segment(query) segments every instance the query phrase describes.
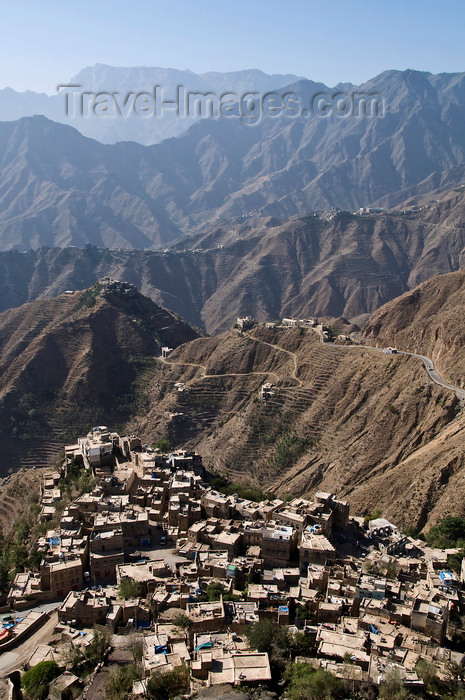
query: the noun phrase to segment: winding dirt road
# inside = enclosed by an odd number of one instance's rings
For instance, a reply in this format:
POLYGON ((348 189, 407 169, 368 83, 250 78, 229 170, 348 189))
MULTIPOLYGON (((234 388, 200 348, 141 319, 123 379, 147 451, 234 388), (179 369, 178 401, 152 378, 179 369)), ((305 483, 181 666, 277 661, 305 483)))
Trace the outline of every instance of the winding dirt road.
MULTIPOLYGON (((420 360, 424 366, 428 376, 433 382, 444 388, 454 391, 457 396, 460 400, 465 402, 465 390, 446 381, 440 376, 434 366, 433 361, 429 358, 419 354, 406 351, 397 350, 394 354, 410 356, 420 360)), ((190 384, 208 378, 214 378, 255 375, 259 376, 274 377, 278 382, 279 376, 274 372, 256 371, 245 373, 233 373, 209 374, 206 367, 201 364, 183 362, 160 357, 159 359, 163 362, 170 365, 179 365, 195 367, 203 370, 203 376, 191 379, 185 384, 190 384)), ((296 354, 277 345, 251 336, 254 341, 258 343, 262 343, 289 356, 293 363, 293 369, 289 376, 291 378, 297 382, 298 387, 303 387, 303 382, 297 377, 298 367, 298 363, 296 354)), ((382 353, 386 353, 386 348, 364 345, 336 345, 333 343, 324 343, 325 347, 330 347, 339 350, 346 350, 361 349, 370 350, 382 353)), ((317 333, 322 343, 324 342, 321 334, 316 330, 312 328, 308 330, 311 330, 317 333)))

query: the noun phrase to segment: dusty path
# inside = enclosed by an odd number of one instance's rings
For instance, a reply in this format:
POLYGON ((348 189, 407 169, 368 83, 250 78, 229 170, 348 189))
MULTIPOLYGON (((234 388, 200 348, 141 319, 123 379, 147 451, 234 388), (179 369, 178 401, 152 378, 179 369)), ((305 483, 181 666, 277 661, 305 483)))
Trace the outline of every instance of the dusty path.
MULTIPOLYGON (((163 358, 159 357, 158 360, 170 365, 178 365, 196 367, 202 369, 204 373, 202 377, 195 377, 188 381, 186 385, 205 379, 212 378, 232 377, 253 376, 253 375, 260 376, 266 376, 264 377, 273 376, 278 382, 279 377, 275 372, 269 371, 254 371, 242 373, 228 373, 212 374, 208 373, 207 369, 204 365, 173 360, 169 360, 168 358, 163 358)), ((272 346, 284 352, 289 352, 277 346, 272 346)), ((260 343, 264 341, 256 341, 260 343)))
MULTIPOLYGON (((159 357, 158 359, 163 362, 170 365, 179 365, 195 367, 202 369, 204 373, 203 377, 198 378, 194 378, 187 383, 191 383, 202 379, 209 378, 239 376, 249 376, 253 375, 262 376, 272 376, 278 381, 280 378, 276 372, 270 371, 253 371, 245 373, 235 373, 209 374, 207 369, 204 365, 173 360, 166 358, 159 357)), ((297 377, 298 363, 296 354, 279 346, 257 338, 250 336, 255 342, 265 344, 272 348, 288 355, 291 359, 293 363, 293 370, 288 376, 293 379, 298 383, 298 386, 303 386, 302 381, 297 377)))
POLYGON ((287 354, 292 359, 294 368, 289 376, 297 382, 299 387, 303 386, 303 382, 297 377, 298 365, 297 357, 295 353, 291 351, 285 349, 279 346, 260 339, 258 339, 253 336, 250 336, 257 342, 262 343, 279 351, 287 354))
POLYGON ((180 365, 194 367, 202 369, 204 373, 204 376, 207 376, 207 369, 204 365, 193 363, 191 363, 173 360, 169 360, 168 358, 164 358, 160 356, 157 359, 162 362, 169 365, 180 365))
MULTIPOLYGON (((465 402, 465 389, 453 385, 443 379, 438 373, 434 367, 433 361, 429 358, 419 354, 398 350, 395 354, 410 356, 420 360, 424 366, 429 378, 436 384, 454 392, 460 400, 465 402)), ((191 384, 209 378, 233 377, 257 375, 257 376, 274 377, 277 382, 281 378, 274 372, 261 372, 257 371, 245 373, 233 373, 209 374, 207 368, 201 364, 190 363, 166 359, 168 358, 157 358, 169 365, 180 365, 200 368, 203 372, 203 377, 196 377, 188 381, 187 384, 191 384)), ((298 369, 298 362, 296 354, 277 345, 257 338, 252 335, 250 336, 256 343, 262 343, 289 356, 293 364, 293 368, 288 377, 297 382, 298 387, 303 387, 303 382, 297 377, 298 369)), ((324 343, 322 335, 317 330, 312 328, 311 330, 317 333, 322 343, 327 347, 339 350, 345 350, 362 349, 375 351, 381 353, 385 353, 387 349, 373 346, 361 345, 336 345, 333 343, 324 343)))

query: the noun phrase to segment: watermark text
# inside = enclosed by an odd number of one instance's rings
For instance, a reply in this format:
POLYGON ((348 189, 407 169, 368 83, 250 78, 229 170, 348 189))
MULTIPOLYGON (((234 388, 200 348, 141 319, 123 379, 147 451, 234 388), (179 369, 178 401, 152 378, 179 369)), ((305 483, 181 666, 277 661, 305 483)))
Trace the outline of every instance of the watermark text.
POLYGON ((332 115, 339 118, 354 117, 375 117, 384 115, 384 102, 380 93, 346 92, 319 92, 307 99, 294 92, 269 92, 263 94, 251 91, 240 95, 232 92, 226 92, 219 95, 209 92, 190 91, 180 84, 173 90, 164 90, 162 86, 157 85, 150 91, 130 91, 125 94, 116 91, 106 92, 92 92, 77 84, 62 84, 57 86, 57 91, 63 95, 66 115, 71 118, 78 117, 127 118, 134 115, 143 118, 160 118, 169 114, 182 118, 192 118, 233 117, 241 119, 245 124, 256 124, 264 117, 273 118, 284 116, 291 118, 302 117, 313 117, 327 118, 332 115))

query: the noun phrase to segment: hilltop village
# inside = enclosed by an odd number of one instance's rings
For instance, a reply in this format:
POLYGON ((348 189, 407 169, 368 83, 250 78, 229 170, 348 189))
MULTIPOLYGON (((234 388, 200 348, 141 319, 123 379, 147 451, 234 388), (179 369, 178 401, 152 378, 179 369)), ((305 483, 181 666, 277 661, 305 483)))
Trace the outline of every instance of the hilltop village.
MULTIPOLYGON (((462 667, 464 655, 451 649, 450 638, 461 609, 461 581, 447 566, 448 551, 428 548, 423 541, 407 537, 386 519, 351 517, 349 504, 328 493, 315 493, 312 499, 293 498, 253 501, 213 489, 199 454, 185 451, 165 452, 144 444, 135 436, 122 437, 100 425, 66 449, 62 470, 43 476, 40 522, 51 526, 37 544, 42 555, 39 571, 17 573, 7 597, 11 612, 3 617, 0 651, 13 649, 51 619, 42 604, 55 601, 58 615, 51 642, 39 645, 26 661, 26 669, 46 659, 58 661, 62 674, 51 683, 50 697, 77 697, 85 685, 64 660, 63 648, 84 649, 93 643, 93 628, 109 630, 108 654, 125 659, 120 640, 139 634, 143 677, 134 682, 132 692, 143 696, 153 675, 184 668, 191 694, 211 685, 262 686, 272 681, 273 669, 269 653, 250 644, 245 631, 266 621, 285 628, 299 643, 293 658, 326 670, 356 686, 370 681, 378 686, 392 667, 398 669, 404 685, 416 689, 424 684, 417 672, 419 660, 432 661, 439 676, 448 679, 451 666, 462 667), (93 487, 60 509, 63 482, 72 471, 87 474, 93 487)), ((98 668, 87 682, 87 692, 98 676, 98 668)))

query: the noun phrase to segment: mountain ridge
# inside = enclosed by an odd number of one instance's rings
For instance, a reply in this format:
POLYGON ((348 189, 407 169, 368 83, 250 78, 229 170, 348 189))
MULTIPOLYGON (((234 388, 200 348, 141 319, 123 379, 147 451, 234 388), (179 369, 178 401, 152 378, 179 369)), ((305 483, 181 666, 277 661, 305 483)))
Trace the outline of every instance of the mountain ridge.
MULTIPOLYGON (((193 71, 158 67, 132 67, 126 68, 96 64, 85 68, 68 80, 61 81, 61 85, 74 85, 84 91, 95 93, 104 92, 117 92, 124 96, 132 92, 153 92, 155 86, 160 85, 164 90, 166 98, 175 92, 177 85, 182 84, 192 91, 221 92, 229 91, 243 94, 251 89, 263 92, 282 88, 294 81, 299 76, 274 74, 270 75, 255 69, 222 73, 213 71, 197 75, 193 71)), ((8 121, 38 114, 42 114, 52 120, 78 128, 83 135, 109 144, 124 141, 134 141, 146 145, 150 145, 180 134, 197 120, 194 115, 188 120, 181 120, 168 111, 162 116, 150 122, 133 115, 125 119, 115 117, 103 119, 93 115, 81 116, 78 107, 74 109, 71 100, 66 109, 64 87, 59 94, 49 95, 32 91, 18 92, 9 87, 0 89, 0 120, 8 121)))
POLYGON ((237 316, 252 315, 260 322, 290 316, 302 318, 313 315, 336 318, 343 316, 361 325, 382 304, 436 275, 465 268, 465 191, 460 188, 437 195, 438 200, 410 199, 404 210, 360 216, 340 211, 324 216, 297 217, 286 222, 274 217, 247 217, 214 223, 167 251, 105 250, 93 247, 57 249, 45 248, 25 253, 0 251, 0 311, 42 297, 53 297, 67 290, 87 287, 103 276, 126 280, 134 284, 157 303, 178 313, 190 323, 212 334, 233 326, 237 316))
POLYGON ((28 452, 33 465, 40 463, 45 447, 58 455, 71 433, 76 440, 80 430, 87 430, 90 423, 107 421, 123 425, 144 400, 139 384, 141 375, 151 371, 164 345, 173 347, 198 337, 198 333, 172 314, 138 293, 132 285, 106 279, 81 292, 68 293, 51 300, 38 300, 0 314, 0 414, 2 418, 0 432, 1 455, 0 468, 4 475, 11 464, 28 464, 28 452))
MULTIPOLYGON (((398 205, 405 199, 461 183, 465 175, 465 137, 462 117, 465 106, 465 74, 435 76, 414 71, 388 71, 355 89, 366 95, 377 94, 377 112, 373 106, 367 115, 351 113, 339 117, 336 97, 322 85, 307 80, 294 83, 295 97, 308 114, 304 116, 281 109, 274 117, 262 115, 263 105, 260 98, 240 116, 203 118, 181 134, 150 146, 124 141, 109 146, 87 138, 69 126, 55 124, 44 117, 25 117, 16 122, 0 122, 0 163, 3 172, 0 181, 0 245, 3 249, 91 243, 107 247, 160 248, 187 234, 200 232, 212 222, 253 215, 287 218, 337 208, 352 211, 371 204, 398 205), (315 94, 322 90, 330 101, 328 114, 319 115, 312 106, 315 94)), ((150 123, 137 116, 139 125, 150 123)))
POLYGON ((212 338, 200 339, 181 347, 165 361, 170 370, 169 379, 184 384, 183 393, 166 391, 161 374, 157 375, 149 389, 151 409, 132 426, 147 438, 154 434, 163 434, 175 445, 182 444, 201 453, 207 466, 234 480, 252 479, 257 485, 265 483, 280 494, 310 495, 319 490, 336 493, 339 498, 349 499, 354 513, 361 515, 377 507, 396 523, 423 526, 449 514, 463 514, 463 452, 461 448, 465 425, 455 394, 431 382, 421 363, 414 358, 398 355, 386 355, 372 350, 334 348, 322 344, 315 331, 300 329, 271 329, 257 328, 244 335, 228 332, 212 338), (265 400, 258 399, 260 388, 266 380, 272 383, 271 395, 265 400))
POLYGON ((465 272, 461 270, 456 272, 439 276, 426 281, 380 308, 371 316, 364 329, 363 334, 367 341, 383 345, 387 338, 401 349, 412 352, 418 352, 420 348, 425 355, 429 356, 448 379, 461 387, 465 387, 465 335, 462 329, 461 310, 465 304, 465 272))

